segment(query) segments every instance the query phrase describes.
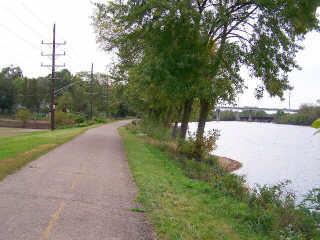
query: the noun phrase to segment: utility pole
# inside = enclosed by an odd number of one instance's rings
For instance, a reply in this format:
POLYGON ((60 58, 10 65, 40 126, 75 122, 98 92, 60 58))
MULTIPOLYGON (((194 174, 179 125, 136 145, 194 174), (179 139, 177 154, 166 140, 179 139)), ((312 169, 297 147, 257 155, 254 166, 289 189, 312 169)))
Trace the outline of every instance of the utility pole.
POLYGON ((109 95, 109 77, 107 74, 106 83, 106 118, 109 118, 109 103, 108 99, 109 95))
POLYGON ((289 89, 289 110, 291 107, 291 91, 289 89))
POLYGON ((61 45, 65 45, 66 43, 67 42, 61 43, 56 43, 56 37, 55 39, 56 33, 56 27, 54 23, 53 30, 53 42, 47 43, 46 43, 42 41, 42 44, 47 45, 52 45, 52 54, 45 54, 41 53, 42 56, 48 56, 52 57, 52 65, 45 65, 41 64, 42 67, 51 67, 52 69, 51 83, 50 96, 50 112, 51 118, 50 127, 52 131, 55 129, 55 89, 56 71, 56 67, 65 67, 65 63, 64 65, 56 65, 56 56, 65 56, 65 52, 62 54, 56 54, 56 46, 61 45))
POLYGON ((91 79, 90 86, 91 90, 90 99, 90 119, 93 119, 93 64, 92 62, 91 71, 91 79))

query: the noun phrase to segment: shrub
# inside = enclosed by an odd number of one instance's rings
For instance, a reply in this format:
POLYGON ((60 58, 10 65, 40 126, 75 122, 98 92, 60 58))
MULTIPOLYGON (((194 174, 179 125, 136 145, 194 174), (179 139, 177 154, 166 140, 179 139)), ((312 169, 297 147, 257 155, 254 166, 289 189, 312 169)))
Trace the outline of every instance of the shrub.
POLYGON ((55 114, 55 122, 57 126, 73 125, 75 122, 72 117, 72 114, 70 114, 60 111, 56 111, 55 114))
POLYGON ((214 150, 216 149, 216 142, 219 136, 219 131, 214 129, 209 131, 208 131, 206 135, 199 139, 196 139, 196 134, 191 134, 189 131, 189 136, 190 136, 187 140, 187 141, 182 140, 180 143, 178 150, 179 153, 188 157, 189 158, 193 158, 198 160, 199 161, 203 160, 209 157, 210 153, 214 150))
POLYGON ((22 109, 18 111, 16 115, 17 119, 21 120, 23 123, 24 126, 26 122, 32 118, 32 116, 31 112, 27 109, 22 109))
POLYGON ((317 128, 315 129, 319 129, 319 130, 318 130, 314 133, 316 134, 320 133, 320 125, 320 118, 318 119, 317 120, 313 122, 312 127, 317 128))
POLYGON ((93 120, 94 122, 99 123, 107 123, 108 122, 106 118, 100 117, 94 117, 93 120))
POLYGON ((86 120, 85 116, 82 114, 74 114, 73 119, 75 122, 76 123, 84 123, 86 120))
POLYGON ((142 120, 137 123, 136 124, 136 131, 144 133, 151 137, 152 137, 160 141, 172 141, 171 135, 170 133, 170 129, 161 125, 160 123, 154 122, 150 120, 142 120))

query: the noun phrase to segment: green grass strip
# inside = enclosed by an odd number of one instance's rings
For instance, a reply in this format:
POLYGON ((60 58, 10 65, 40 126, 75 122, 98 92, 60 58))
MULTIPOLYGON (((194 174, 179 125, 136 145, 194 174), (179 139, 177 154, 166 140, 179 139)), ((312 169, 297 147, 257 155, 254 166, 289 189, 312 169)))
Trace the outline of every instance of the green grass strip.
POLYGON ((100 124, 82 128, 74 128, 51 131, 50 130, 44 131, 35 132, 8 137, 0 139, 0 180, 4 179, 8 175, 13 173, 20 169, 28 163, 36 159, 40 156, 48 152, 58 146, 70 140, 84 132, 89 129, 95 127, 103 125, 101 124, 100 124))
POLYGON ((124 128, 120 128, 119 131, 122 137, 125 149, 126 149, 128 162, 135 181, 139 189, 140 193, 136 200, 143 206, 143 211, 147 214, 152 226, 157 234, 158 239, 173 239, 194 240, 198 239, 209 240, 219 240, 252 239, 257 240, 266 238, 254 232, 248 223, 242 221, 238 216, 246 214, 246 205, 233 199, 214 189, 205 182, 189 179, 184 173, 166 153, 162 152, 146 142, 142 139, 130 133, 124 128))

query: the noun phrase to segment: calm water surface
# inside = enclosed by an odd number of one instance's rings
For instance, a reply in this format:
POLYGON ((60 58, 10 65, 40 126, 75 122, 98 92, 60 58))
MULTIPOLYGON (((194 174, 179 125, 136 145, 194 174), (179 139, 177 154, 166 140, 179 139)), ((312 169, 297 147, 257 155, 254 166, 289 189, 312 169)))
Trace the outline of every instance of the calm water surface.
MULTIPOLYGON (((276 184, 284 180, 288 179, 292 181, 290 188, 296 192, 299 199, 310 190, 313 188, 320 188, 320 135, 312 135, 316 130, 310 127, 306 127, 265 123, 239 122, 208 122, 206 125, 206 131, 212 129, 219 129, 221 135, 217 143, 218 147, 215 154, 227 157, 241 162, 244 166, 239 170, 235 171, 236 174, 245 175, 250 186, 252 186, 256 183, 261 185, 266 184, 276 184)), ((195 131, 198 123, 190 123, 189 130, 195 131)))

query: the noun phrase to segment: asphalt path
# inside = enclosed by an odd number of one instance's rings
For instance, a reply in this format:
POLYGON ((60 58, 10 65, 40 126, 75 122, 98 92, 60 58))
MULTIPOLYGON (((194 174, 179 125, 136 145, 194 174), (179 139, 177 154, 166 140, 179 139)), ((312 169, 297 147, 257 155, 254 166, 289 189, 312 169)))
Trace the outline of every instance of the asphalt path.
POLYGON ((147 222, 143 213, 131 211, 139 206, 134 200, 138 193, 136 186, 133 182, 130 174, 120 136, 118 135, 117 128, 129 122, 121 121, 90 130, 69 142, 57 148, 29 164, 18 172, 5 178, 0 184, 0 240, 101 240, 136 240, 153 239, 152 231, 147 222))

